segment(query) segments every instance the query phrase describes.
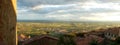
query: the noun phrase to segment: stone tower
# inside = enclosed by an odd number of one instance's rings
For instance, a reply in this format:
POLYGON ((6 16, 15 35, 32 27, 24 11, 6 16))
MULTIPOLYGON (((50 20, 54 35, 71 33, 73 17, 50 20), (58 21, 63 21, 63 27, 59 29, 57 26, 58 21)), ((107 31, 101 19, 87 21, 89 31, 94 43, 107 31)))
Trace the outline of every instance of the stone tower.
POLYGON ((16 45, 16 0, 0 0, 0 45, 16 45))

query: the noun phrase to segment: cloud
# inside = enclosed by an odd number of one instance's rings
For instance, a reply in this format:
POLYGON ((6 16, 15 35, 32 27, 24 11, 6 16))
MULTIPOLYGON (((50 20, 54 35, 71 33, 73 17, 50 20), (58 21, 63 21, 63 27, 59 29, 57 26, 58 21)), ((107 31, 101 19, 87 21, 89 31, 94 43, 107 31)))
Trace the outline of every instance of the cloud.
POLYGON ((81 7, 87 10, 94 9, 95 8, 99 9, 98 8, 104 9, 115 10, 120 10, 120 3, 98 3, 94 1, 93 2, 89 2, 81 3, 84 5, 82 6, 81 7))
POLYGON ((38 5, 49 5, 47 4, 52 5, 58 5, 69 4, 79 2, 84 0, 58 0, 60 1, 56 0, 18 0, 18 4, 20 5, 21 3, 21 6, 29 6, 30 7, 38 5))
POLYGON ((40 5, 33 7, 32 6, 32 11, 36 13, 45 14, 53 12, 60 10, 66 10, 71 8, 75 6, 75 4, 70 4, 68 5, 40 5))
POLYGON ((73 20, 77 21, 84 20, 96 21, 100 21, 105 20, 103 21, 109 20, 109 21, 113 20, 109 18, 114 18, 114 20, 116 19, 117 21, 119 16, 120 18, 120 1, 118 0, 28 0, 30 1, 26 0, 18 0, 18 14, 17 12, 18 16, 17 15, 18 19, 22 19, 25 20, 23 19, 30 20, 37 20, 35 19, 40 20, 73 20))
POLYGON ((111 13, 92 13, 88 16, 82 16, 79 18, 86 20, 99 21, 119 21, 120 19, 120 12, 111 12, 113 13, 109 12, 111 13))
POLYGON ((58 8, 65 7, 63 8, 67 7, 71 7, 77 5, 75 4, 67 4, 65 5, 38 5, 33 7, 32 9, 35 10, 45 8, 58 8))
POLYGON ((86 3, 82 3, 78 4, 80 3, 76 4, 72 4, 60 5, 40 5, 32 7, 32 11, 37 13, 44 14, 51 13, 52 11, 52 13, 57 11, 64 10, 64 12, 77 13, 91 13, 104 12, 118 12, 120 10, 120 6, 119 3, 104 3, 100 4, 102 3, 90 2, 84 2, 86 3))

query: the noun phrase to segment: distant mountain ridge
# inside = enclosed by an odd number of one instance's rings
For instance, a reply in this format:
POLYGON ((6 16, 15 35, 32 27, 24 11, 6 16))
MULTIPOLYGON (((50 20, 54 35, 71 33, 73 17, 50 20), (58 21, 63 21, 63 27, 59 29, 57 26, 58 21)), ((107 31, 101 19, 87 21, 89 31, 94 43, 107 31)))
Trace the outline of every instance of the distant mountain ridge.
POLYGON ((105 23, 103 22, 108 23, 120 23, 120 21, 69 21, 65 20, 67 21, 63 20, 17 20, 17 22, 101 22, 105 23))

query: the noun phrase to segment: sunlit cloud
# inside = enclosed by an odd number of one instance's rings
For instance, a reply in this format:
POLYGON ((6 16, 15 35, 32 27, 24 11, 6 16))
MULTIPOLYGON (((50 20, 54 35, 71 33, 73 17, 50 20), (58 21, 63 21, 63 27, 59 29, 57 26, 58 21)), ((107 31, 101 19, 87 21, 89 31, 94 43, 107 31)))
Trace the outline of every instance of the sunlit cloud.
POLYGON ((68 7, 75 6, 75 4, 68 4, 64 5, 41 5, 35 6, 31 9, 35 10, 45 8, 55 8, 68 7))
POLYGON ((120 21, 120 13, 118 12, 113 12, 111 13, 93 13, 89 15, 92 15, 88 17, 84 16, 83 16, 79 18, 89 20, 98 21, 120 21))
POLYGON ((92 8, 98 8, 96 9, 101 8, 113 10, 120 10, 120 6, 119 3, 101 3, 91 2, 87 2, 83 4, 82 8, 89 10, 92 8))

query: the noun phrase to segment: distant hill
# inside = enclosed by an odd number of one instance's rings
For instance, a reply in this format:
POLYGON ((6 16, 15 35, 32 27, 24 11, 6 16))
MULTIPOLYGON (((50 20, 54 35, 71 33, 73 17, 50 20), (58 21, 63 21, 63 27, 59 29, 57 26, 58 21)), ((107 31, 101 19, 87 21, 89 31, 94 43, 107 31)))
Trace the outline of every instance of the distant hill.
POLYGON ((66 22, 73 23, 71 22, 75 23, 74 22, 76 23, 79 22, 77 23, 82 22, 93 23, 97 23, 95 22, 100 23, 98 22, 103 23, 120 23, 120 21, 69 21, 57 20, 17 20, 17 22, 41 22, 45 23, 46 21, 46 23, 51 22, 66 22))

